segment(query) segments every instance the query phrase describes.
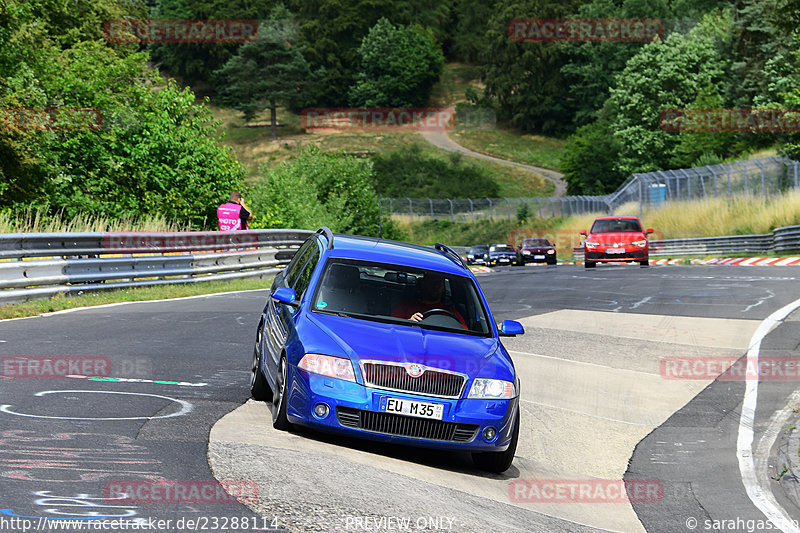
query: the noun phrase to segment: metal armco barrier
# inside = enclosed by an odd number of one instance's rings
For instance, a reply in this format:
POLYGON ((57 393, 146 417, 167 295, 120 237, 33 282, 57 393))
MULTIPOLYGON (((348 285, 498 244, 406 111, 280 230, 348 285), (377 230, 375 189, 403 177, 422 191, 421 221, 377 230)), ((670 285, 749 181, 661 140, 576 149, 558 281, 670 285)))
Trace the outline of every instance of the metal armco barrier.
POLYGON ((299 245, 314 232, 290 229, 286 230, 255 230, 232 232, 152 232, 0 234, 0 259, 7 260, 0 263, 0 304, 16 302, 78 292, 150 285, 190 283, 228 279, 270 277, 290 260, 299 245))
MULTIPOLYGON (((650 256, 656 257, 663 256, 695 256, 741 254, 761 254, 783 252, 800 252, 800 226, 790 226, 775 229, 772 233, 751 235, 655 240, 649 243, 650 256)), ((574 247, 575 258, 583 258, 583 247, 574 247)))

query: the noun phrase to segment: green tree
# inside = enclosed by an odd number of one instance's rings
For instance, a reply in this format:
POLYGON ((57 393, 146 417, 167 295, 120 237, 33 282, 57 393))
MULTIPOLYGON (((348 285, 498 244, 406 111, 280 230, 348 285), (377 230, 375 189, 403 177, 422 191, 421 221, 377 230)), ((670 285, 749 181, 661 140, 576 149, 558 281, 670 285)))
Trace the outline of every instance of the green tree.
POLYGON ((455 30, 450 40, 450 51, 452 55, 464 62, 477 64, 481 62, 483 52, 489 45, 486 36, 489 21, 499 0, 461 0, 454 5, 455 30))
POLYGON ((361 62, 356 84, 351 88, 349 95, 349 105, 371 107, 405 107, 422 106, 427 102, 432 86, 439 78, 445 60, 441 50, 430 37, 424 35, 416 28, 411 26, 397 27, 391 24, 388 19, 382 18, 372 27, 359 48, 361 62))
POLYGON ((571 195, 601 195, 613 192, 628 177, 616 168, 619 155, 620 148, 611 131, 611 124, 607 119, 598 121, 582 126, 568 138, 566 146, 560 162, 560 167, 568 184, 567 193, 571 195))
POLYGON ((616 87, 611 89, 610 105, 615 111, 611 128, 620 146, 620 157, 617 168, 623 174, 667 168, 676 146, 680 141, 679 137, 661 130, 659 120, 661 110, 673 108, 683 109, 692 105, 700 92, 709 87, 722 87, 727 79, 729 60, 721 52, 725 47, 725 41, 730 39, 731 20, 728 15, 708 15, 687 35, 673 33, 663 41, 648 44, 629 60, 625 69, 617 78, 616 87))
MULTIPOLYGON (((180 77, 183 82, 194 86, 200 82, 215 83, 213 72, 219 69, 234 55, 239 46, 235 43, 153 43, 148 46, 156 65, 172 75, 180 77)), ((201 2, 186 0, 158 0, 152 11, 151 18, 169 20, 264 20, 276 4, 276 0, 205 0, 201 2)))
POLYGON ((292 44, 296 37, 296 32, 290 13, 283 6, 279 6, 271 12, 269 20, 260 25, 258 39, 242 45, 235 56, 230 59, 217 73, 220 79, 221 101, 229 104, 243 113, 246 119, 251 120, 256 113, 264 109, 270 109, 271 137, 273 141, 277 139, 276 122, 276 111, 279 103, 290 105, 299 99, 305 86, 315 78, 319 78, 319 74, 313 75, 303 55, 302 47, 292 44))
MULTIPOLYGON (((371 161, 339 153, 323 153, 317 146, 311 145, 301 149, 294 158, 275 167, 264 166, 261 170, 262 178, 252 191, 252 206, 256 216, 253 227, 283 227, 305 229, 317 229, 325 224, 334 231, 373 236, 377 236, 379 228, 379 208, 377 195, 372 185, 373 171, 371 161)), ((383 221, 383 235, 389 239, 397 235, 395 227, 386 216, 383 221)))
POLYGON ((510 39, 508 33, 509 21, 518 18, 532 17, 541 18, 563 18, 573 13, 585 0, 502 0, 496 5, 486 34, 489 45, 482 59, 485 65, 486 95, 497 100, 501 118, 526 131, 534 131, 551 134, 558 134, 570 131, 572 127, 573 103, 564 97, 568 92, 569 84, 560 71, 567 60, 557 43, 545 42, 515 42, 510 39))

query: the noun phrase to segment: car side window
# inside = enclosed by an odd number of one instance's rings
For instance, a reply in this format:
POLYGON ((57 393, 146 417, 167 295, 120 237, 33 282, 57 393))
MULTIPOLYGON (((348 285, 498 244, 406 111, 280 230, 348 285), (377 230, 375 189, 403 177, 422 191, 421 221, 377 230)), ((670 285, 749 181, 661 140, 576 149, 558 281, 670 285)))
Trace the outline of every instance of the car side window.
POLYGON ((301 300, 310 283, 311 277, 316 266, 320 258, 319 250, 315 247, 310 248, 310 256, 304 265, 299 270, 299 274, 296 279, 295 283, 293 287, 295 291, 297 300, 301 300))
POLYGON ((303 266, 308 260, 311 255, 316 249, 316 239, 312 237, 301 247, 295 255, 287 268, 287 275, 285 279, 286 286, 293 287, 298 276, 303 266))

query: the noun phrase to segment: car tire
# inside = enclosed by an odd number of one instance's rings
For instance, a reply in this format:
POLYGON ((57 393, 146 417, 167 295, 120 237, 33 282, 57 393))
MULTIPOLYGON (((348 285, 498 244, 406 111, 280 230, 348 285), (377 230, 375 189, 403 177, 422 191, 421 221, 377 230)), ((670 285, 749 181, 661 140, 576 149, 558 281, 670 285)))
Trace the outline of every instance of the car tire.
POLYGON ((641 267, 648 266, 649 266, 649 260, 644 260, 639 262, 641 267))
POLYGON ((548 259, 547 264, 553 266, 557 264, 557 260, 555 259, 551 260, 549 260, 548 259))
POLYGON ((288 420, 287 413, 287 400, 288 394, 287 390, 288 372, 288 365, 284 354, 280 361, 278 371, 276 378, 276 385, 274 390, 271 410, 273 419, 273 428, 280 430, 287 430, 291 428, 291 424, 288 420))
POLYGON ((251 396, 258 401, 266 401, 272 396, 272 392, 266 379, 261 369, 261 352, 260 348, 262 339, 262 328, 259 324, 256 341, 254 348, 250 386, 251 396))
POLYGON ((508 470, 513 462, 518 442, 520 427, 520 421, 519 408, 517 408, 517 412, 515 416, 512 438, 506 451, 502 452, 480 452, 472 454, 473 461, 476 466, 482 470, 499 474, 508 470))
POLYGON ((584 264, 585 268, 595 268, 596 266, 596 262, 590 261, 584 261, 584 264))

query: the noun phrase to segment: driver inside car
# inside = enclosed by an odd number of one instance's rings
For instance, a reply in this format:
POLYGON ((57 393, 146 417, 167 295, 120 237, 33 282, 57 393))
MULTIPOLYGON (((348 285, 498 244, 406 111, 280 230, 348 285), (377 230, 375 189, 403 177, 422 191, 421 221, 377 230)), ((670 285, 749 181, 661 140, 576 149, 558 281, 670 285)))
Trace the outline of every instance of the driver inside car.
POLYGON ((392 317, 402 318, 406 318, 413 321, 420 322, 425 318, 422 314, 435 309, 443 310, 449 312, 444 314, 451 314, 460 322, 464 329, 468 329, 465 321, 459 312, 452 307, 448 307, 442 301, 445 291, 445 280, 443 276, 428 272, 423 277, 420 283, 418 297, 416 300, 403 302, 395 306, 392 312, 392 317))

